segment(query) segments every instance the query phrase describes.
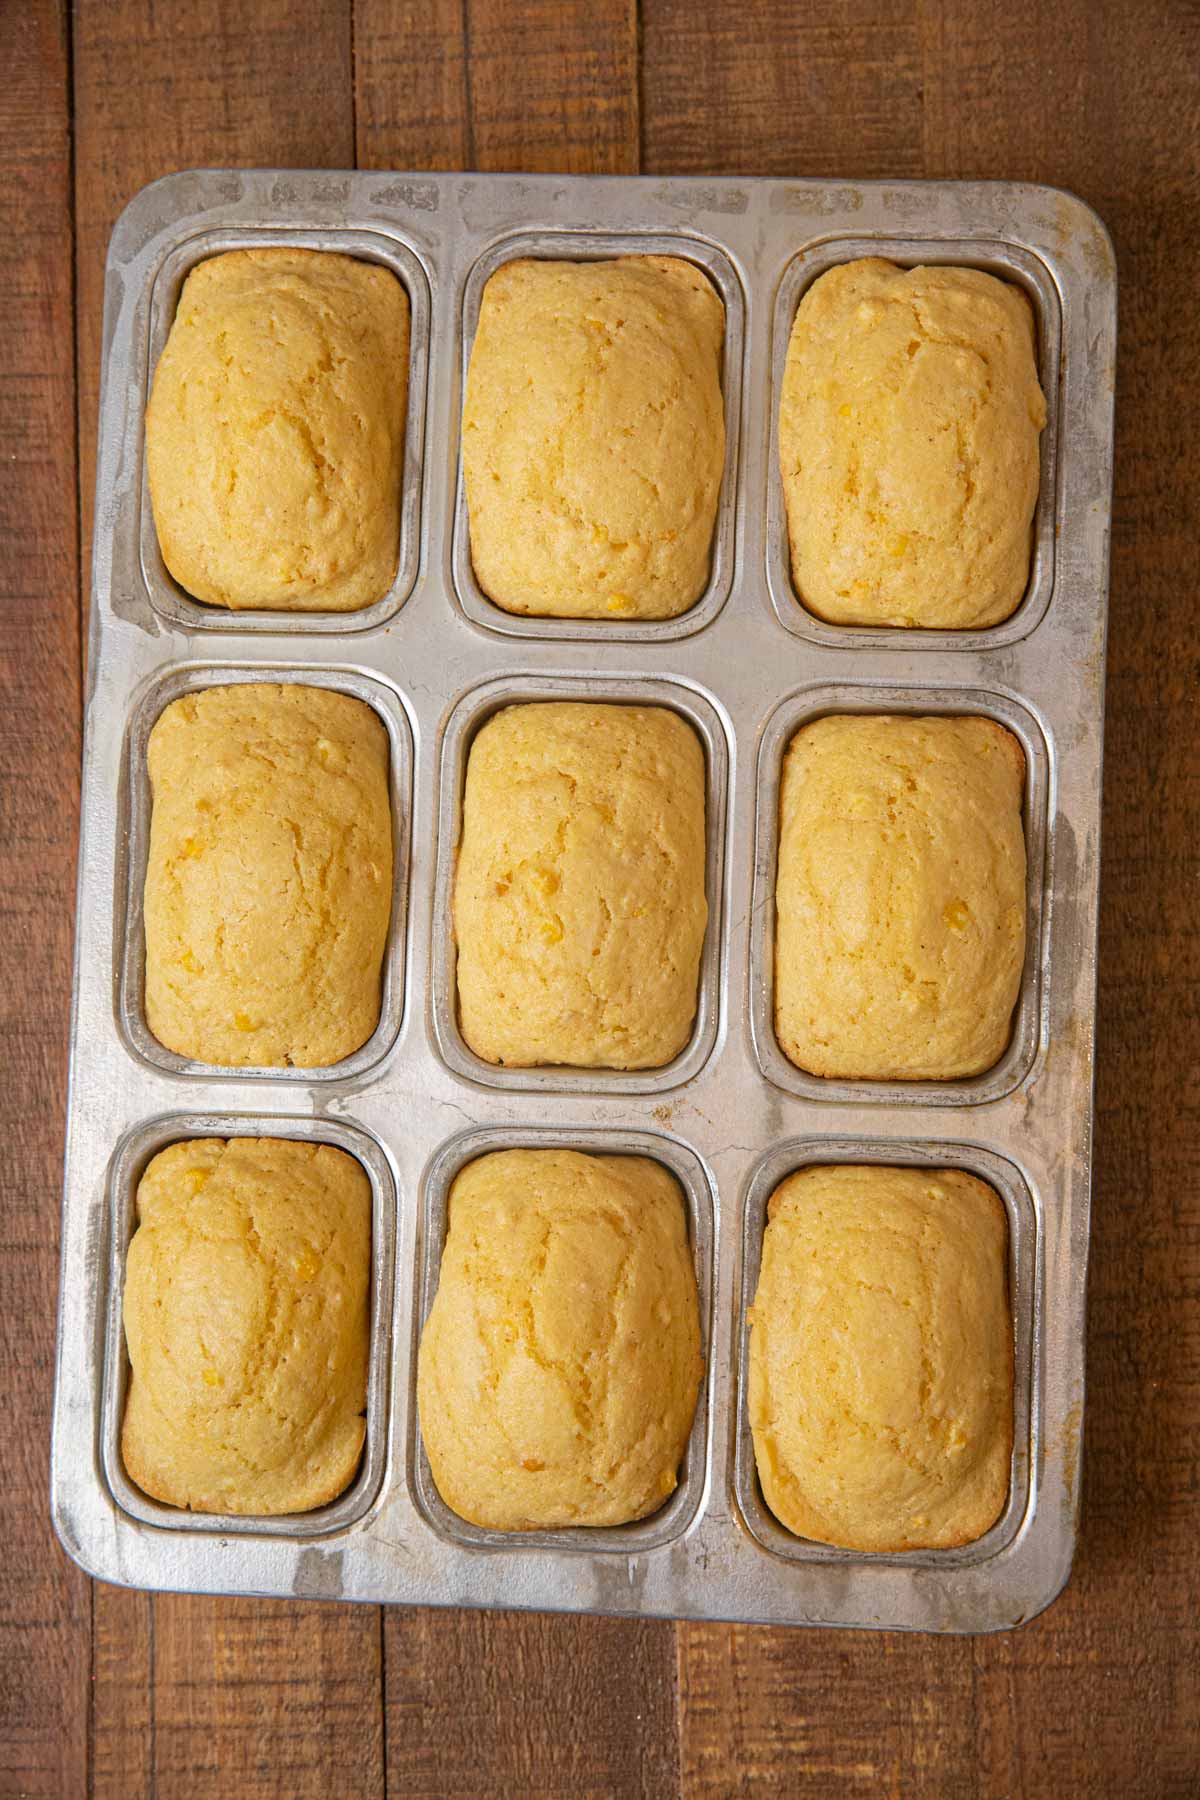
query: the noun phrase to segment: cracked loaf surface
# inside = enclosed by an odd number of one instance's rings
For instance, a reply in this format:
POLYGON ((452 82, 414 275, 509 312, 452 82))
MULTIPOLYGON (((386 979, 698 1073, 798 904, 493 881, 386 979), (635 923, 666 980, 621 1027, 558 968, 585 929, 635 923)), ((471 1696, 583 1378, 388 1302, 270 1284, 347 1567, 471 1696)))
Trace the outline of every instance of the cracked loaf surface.
POLYGON ((628 1069, 660 1067, 685 1047, 693 1028, 705 926, 705 757, 695 730, 669 708, 564 702, 517 705, 498 713, 478 732, 469 750, 454 896, 459 1012, 462 1035, 474 1053, 490 1062, 520 1067, 547 1063, 628 1069))
POLYGON ((1047 413, 1038 379, 1032 310, 1020 288, 978 270, 950 267, 904 269, 870 257, 834 268, 816 280, 800 302, 791 334, 781 397, 779 448, 795 585, 803 604, 821 618, 838 623, 960 629, 986 627, 1010 617, 1025 593, 1029 575, 1032 521, 1039 488, 1039 438, 1047 413))
POLYGON ((1001 1515, 1008 1490, 1013 1436, 1013 1347, 1007 1280, 1008 1225, 1002 1201, 990 1186, 963 1171, 847 1165, 806 1168, 785 1180, 770 1199, 757 1292, 750 1312, 749 1411, 759 1476, 767 1506, 797 1536, 859 1551, 954 1547, 981 1537, 1001 1515))
POLYGON ((680 1185, 662 1165, 649 1158, 586 1154, 564 1149, 512 1149, 483 1156, 463 1169, 452 1185, 438 1291, 422 1335, 417 1383, 421 1431, 438 1491, 453 1510, 475 1525, 497 1530, 616 1525, 657 1512, 675 1489, 703 1373, 696 1282, 680 1185))
POLYGON ((167 705, 149 736, 148 762, 153 802, 144 902, 146 1024, 162 1045, 178 1054, 218 1065, 319 1067, 338 1062, 371 1038, 380 1017, 382 964, 391 910, 392 846, 386 729, 372 708, 353 697, 321 686, 248 683, 202 689, 167 705))
POLYGON ((1007 1046, 1023 970, 1026 929, 1026 855, 1022 819, 1025 755, 1014 734, 987 718, 829 715, 799 729, 788 746, 782 772, 776 890, 775 1021, 780 1046, 797 1067, 823 1077, 873 1080, 949 1080, 978 1074, 995 1064, 1007 1046))
POLYGON ((408 385, 409 305, 405 289, 390 269, 345 255, 290 247, 236 250, 202 261, 188 276, 154 378, 146 425, 147 468, 155 523, 164 561, 179 585, 199 600, 234 609, 351 611, 374 604, 392 585, 398 561, 401 482, 408 385))
POLYGON ((356 1472, 364 1442, 369 1336, 370 1184, 358 1160, 330 1146, 273 1139, 232 1138, 180 1141, 152 1158, 136 1194, 138 1225, 128 1251, 123 1309, 130 1368, 121 1439, 125 1467, 132 1480, 152 1498, 195 1511, 257 1515, 297 1513, 326 1504, 344 1490, 356 1472))
POLYGON ((707 586, 725 440, 720 374, 724 329, 724 307, 710 280, 690 262, 669 256, 637 255, 610 261, 515 260, 502 266, 485 285, 467 378, 462 445, 473 567, 481 589, 499 606, 513 613, 601 619, 666 619, 687 611, 707 586))

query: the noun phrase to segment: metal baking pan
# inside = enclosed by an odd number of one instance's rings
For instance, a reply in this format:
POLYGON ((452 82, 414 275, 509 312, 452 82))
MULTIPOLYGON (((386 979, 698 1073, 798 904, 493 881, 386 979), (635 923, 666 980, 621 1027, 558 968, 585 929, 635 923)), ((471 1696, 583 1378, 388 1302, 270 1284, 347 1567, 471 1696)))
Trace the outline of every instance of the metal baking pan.
POLYGON ((52 1483, 56 1529, 75 1560, 102 1579, 150 1588, 948 1631, 1000 1630, 1042 1610, 1068 1578, 1078 1515, 1090 1167, 1100 783, 1115 341, 1115 273, 1110 241, 1095 215, 1070 195, 1025 185, 206 171, 169 176, 139 194, 119 221, 108 256, 52 1483), (436 1278, 449 1180, 482 1149, 541 1141, 657 1155, 682 1179, 704 1310, 707 1379, 677 1493, 659 1515, 618 1531, 480 1534, 446 1510, 420 1450, 415 1351, 436 1278), (962 1550, 869 1556, 793 1539, 761 1505, 742 1405, 745 1300, 754 1288, 765 1198, 784 1173, 816 1159, 962 1166, 993 1182, 1009 1210, 1018 1412, 1009 1506, 996 1528, 962 1550), (154 1054, 140 1017, 140 874, 145 842, 144 733, 174 684, 249 678, 324 681, 373 698, 391 731, 399 867, 386 1028, 368 1055, 319 1072, 213 1069, 154 1054), (124 1365, 118 1309, 133 1180, 151 1148, 197 1129, 349 1137, 378 1163, 374 1322, 391 1321, 385 1352, 376 1346, 363 1484, 323 1513, 289 1521, 212 1521, 155 1508, 124 1481, 117 1448, 124 1365), (598 256, 642 247, 687 256, 713 275, 727 306, 724 390, 728 446, 710 588, 690 614, 659 624, 519 619, 490 604, 474 584, 459 489, 458 427, 464 370, 485 274, 512 254, 598 256), (980 632, 856 630, 814 620, 792 590, 773 445, 779 375, 794 308, 806 283, 831 263, 874 251, 901 261, 966 261, 1020 281, 1033 300, 1048 409, 1030 591, 1010 621, 980 632), (823 1083, 791 1069, 771 1025, 771 918, 779 757, 791 729, 820 710, 982 711, 1015 729, 1026 751, 1030 926, 1025 977, 1009 1055, 975 1084, 823 1083), (465 754, 473 731, 497 705, 562 695, 675 705, 699 730, 708 763, 708 929, 697 1031, 676 1065, 625 1079, 609 1071, 499 1070, 470 1056, 456 1028, 449 904, 465 754), (161 571, 143 489, 145 397, 183 272, 215 248, 265 241, 317 244, 390 261, 410 292, 414 317, 400 573, 387 600, 359 615, 225 614, 184 597, 161 571))

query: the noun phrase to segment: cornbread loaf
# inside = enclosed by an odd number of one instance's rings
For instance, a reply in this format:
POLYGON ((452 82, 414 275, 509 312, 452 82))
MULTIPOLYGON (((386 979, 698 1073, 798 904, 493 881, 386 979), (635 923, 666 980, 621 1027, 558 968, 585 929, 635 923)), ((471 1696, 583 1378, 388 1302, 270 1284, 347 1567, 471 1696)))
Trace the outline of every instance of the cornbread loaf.
POLYGON ((749 1412, 759 1476, 766 1503, 782 1524, 799 1536, 857 1551, 895 1551, 963 1545, 986 1533, 1003 1509, 1008 1489, 1013 1436, 1013 1349, 1007 1281, 1007 1223, 1002 1202, 989 1186, 964 1171, 875 1166, 806 1168, 783 1181, 770 1201, 757 1291, 750 1314, 749 1412))
POLYGON ((1022 976, 1026 927, 1026 861, 1022 817, 1024 754, 1015 736, 985 717, 841 716, 819 718, 794 734, 783 762, 776 894, 775 1017, 778 1042, 795 1065, 819 1076, 883 1080, 954 1079, 980 1073, 996 1063, 1008 1043, 1022 976))
POLYGON ((702 1373, 697 1291, 680 1185, 660 1163, 643 1157, 583 1154, 567 1149, 516 1149, 483 1156, 463 1169, 453 1184, 437 1295, 425 1325, 419 1353, 418 1400, 422 1434, 437 1489, 448 1506, 473 1524, 497 1530, 616 1525, 653 1513, 671 1496, 690 1432, 702 1373))
POLYGON ((876 257, 836 266, 814 283, 801 300, 792 329, 781 396, 779 445, 795 586, 805 606, 823 619, 849 624, 962 629, 995 625, 1016 610, 1029 580, 1032 520, 1039 488, 1039 439, 1047 414, 1037 372, 1032 310, 1022 289, 975 269, 947 267, 901 269, 876 257))
POLYGON ((251 682, 196 691, 166 706, 149 736, 148 760, 153 806, 144 900, 146 1023, 159 1042, 176 1053, 214 1064, 316 1067, 339 1062, 370 1038, 380 1018, 382 962, 391 908, 392 856, 387 733, 372 707, 326 687, 251 682))
POLYGON ((353 611, 380 600, 392 584, 398 562, 400 497, 409 359, 409 303, 403 285, 387 268, 345 255, 283 246, 232 251, 200 262, 184 284, 175 319, 156 369, 146 422, 147 467, 155 523, 164 561, 179 585, 199 600, 234 609, 353 611))
POLYGON ((637 254, 610 261, 515 260, 500 267, 485 286, 468 372, 463 420, 462 452, 474 570, 482 591, 508 612, 598 619, 666 619, 688 610, 708 584, 711 545, 724 458, 724 417, 720 380, 725 308, 702 271, 679 258, 637 254))
POLYGON ((459 1012, 462 1034, 472 1051, 489 1062, 518 1067, 549 1063, 634 1069, 664 1065, 687 1044, 696 1012, 699 967, 706 926, 704 755, 694 729, 668 708, 566 702, 517 705, 495 715, 476 735, 468 759, 454 899, 459 1012))
POLYGON ((137 1189, 137 1226, 127 1256, 123 1312, 130 1367, 121 1441, 126 1472, 145 1493, 171 1505, 203 1512, 264 1515, 302 1512, 328 1503, 349 1485, 364 1444, 368 1361, 371 1201, 369 1181, 357 1160, 330 1146, 270 1138, 178 1142, 152 1158, 137 1189))

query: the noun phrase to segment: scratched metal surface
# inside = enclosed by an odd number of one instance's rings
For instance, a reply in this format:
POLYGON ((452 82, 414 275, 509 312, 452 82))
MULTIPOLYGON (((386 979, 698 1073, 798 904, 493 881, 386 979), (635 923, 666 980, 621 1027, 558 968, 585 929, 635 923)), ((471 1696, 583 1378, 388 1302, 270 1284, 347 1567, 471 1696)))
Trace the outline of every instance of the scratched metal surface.
POLYGON ((1026 186, 203 171, 166 177, 137 196, 114 231, 107 278, 53 1464, 53 1517, 68 1552, 102 1579, 152 1588, 956 1631, 1003 1629, 1046 1606, 1068 1577, 1078 1514, 1090 1164, 1099 813, 1115 340, 1115 271, 1109 238, 1093 213, 1067 194, 1026 186), (416 1333, 434 1281, 447 1174, 479 1145, 546 1140, 654 1146, 685 1180, 708 1334, 708 1373, 679 1495, 658 1518, 615 1531, 507 1537, 462 1528, 439 1506, 421 1456, 413 1389, 416 1333), (994 1532, 961 1552, 865 1557, 806 1544, 779 1530, 760 1503, 742 1408, 743 1311, 768 1184, 791 1166, 856 1156, 975 1167, 1001 1189, 1012 1222, 1018 1417, 1010 1506, 994 1532), (386 1025, 347 1071, 226 1073, 153 1055, 140 1013, 138 860, 145 846, 144 733, 161 697, 200 682, 292 671, 376 696, 391 735, 402 842, 386 1025), (769 981, 773 803, 785 720, 830 707, 980 710, 1019 724, 1030 767, 1027 815, 1034 923, 1014 1051, 997 1074, 955 1090, 793 1081, 769 1034, 769 981), (478 1070, 458 1037, 447 989, 447 896, 464 747, 473 723, 507 696, 576 690, 623 697, 644 683, 699 724, 709 762, 711 923, 698 1032, 676 1066, 640 1077, 478 1070), (365 1478, 324 1518, 272 1523, 155 1515, 123 1478, 117 1436, 125 1364, 118 1309, 131 1189, 149 1153, 176 1135, 240 1132, 330 1136, 366 1148, 376 1195, 375 1339, 365 1478), (724 377, 731 435, 711 589, 693 612, 665 625, 517 621, 494 610, 469 578, 457 467, 462 375, 483 273, 510 253, 588 255, 650 245, 697 259, 721 285, 730 323, 724 377), (798 295, 821 268, 871 247, 900 260, 968 261, 1023 282, 1035 305, 1049 414, 1030 592, 1017 615, 991 632, 876 633, 825 626, 800 610, 788 582, 773 429, 782 351, 798 295), (226 615, 188 601, 161 566, 143 492, 143 420, 148 380, 187 268, 214 249, 263 240, 304 242, 384 259, 409 286, 414 324, 401 563, 393 593, 365 615, 226 615))

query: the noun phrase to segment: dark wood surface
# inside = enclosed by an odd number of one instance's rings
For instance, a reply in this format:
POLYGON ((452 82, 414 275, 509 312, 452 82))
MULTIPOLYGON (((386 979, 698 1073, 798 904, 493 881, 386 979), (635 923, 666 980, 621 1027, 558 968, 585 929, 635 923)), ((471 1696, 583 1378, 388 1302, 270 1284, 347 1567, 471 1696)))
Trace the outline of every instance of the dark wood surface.
POLYGON ((47 0, 0 4, 0 201, 8 223, 0 266, 0 771, 0 1029, 4 1048, 0 1356, 7 1429, 0 1485, 0 1794, 37 1796, 644 1795, 1193 1795, 1200 1791, 1200 1480, 1200 1129, 1197 916, 1200 462, 1200 8, 1183 0, 811 0, 528 0, 85 0, 72 12, 47 0), (81 608, 86 606, 103 258, 114 215, 139 185, 170 168, 207 164, 1030 178, 1072 187, 1101 212, 1118 245, 1121 304, 1085 1494, 1080 1552, 1070 1588, 1048 1613, 1012 1635, 965 1640, 145 1596, 91 1584, 65 1560, 49 1528, 46 1500, 81 708, 81 608))

